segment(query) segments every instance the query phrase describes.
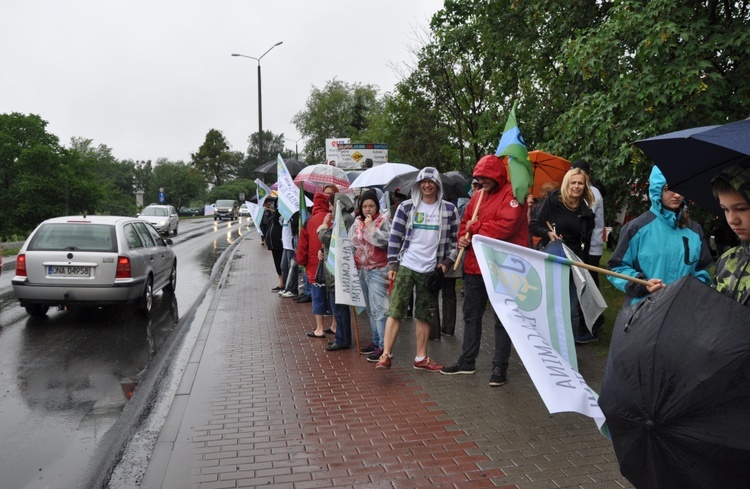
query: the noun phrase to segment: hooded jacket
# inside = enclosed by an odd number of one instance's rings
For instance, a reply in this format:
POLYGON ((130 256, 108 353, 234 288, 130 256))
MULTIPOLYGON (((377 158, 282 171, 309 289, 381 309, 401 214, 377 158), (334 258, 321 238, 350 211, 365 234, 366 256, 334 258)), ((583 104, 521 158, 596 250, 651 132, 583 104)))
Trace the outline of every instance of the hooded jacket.
MULTIPOLYGON (((750 241, 741 241, 740 245, 728 250, 718 260, 716 266, 716 274, 711 285, 718 291, 745 305, 750 307, 750 241)), ((738 165, 733 165, 724 170, 719 177, 724 179, 743 196, 750 205, 750 171, 738 165)))
POLYGON ((408 248, 412 236, 414 216, 422 200, 422 195, 419 183, 427 178, 437 184, 437 198, 440 205, 440 212, 441 220, 438 247, 435 266, 442 262, 449 269, 457 258, 457 236, 459 221, 457 209, 452 203, 442 200, 443 190, 439 172, 434 167, 425 167, 419 173, 411 190, 411 199, 402 202, 397 208, 392 220, 391 231, 389 236, 388 251, 389 270, 398 270, 400 259, 408 248))
POLYGON ((300 233, 296 255, 296 260, 298 264, 304 267, 308 278, 311 284, 315 284, 315 277, 319 260, 318 259, 318 251, 322 249, 322 244, 317 234, 317 229, 323 222, 327 213, 329 212, 328 203, 328 195, 323 193, 316 193, 313 198, 313 207, 311 215, 300 233))
MULTIPOLYGON (((680 211, 676 212, 664 208, 661 201, 663 188, 667 182, 660 170, 654 165, 650 177, 649 194, 651 201, 651 207, 648 211, 625 225, 620 234, 619 242, 608 264, 608 268, 613 271, 645 280, 656 278, 660 279, 667 285, 689 274, 707 284, 711 280, 707 270, 713 262, 701 228, 692 220, 686 228, 679 228, 680 211)), ((626 294, 625 305, 636 303, 648 295, 647 287, 617 277, 607 276, 608 280, 617 288, 626 294)))
POLYGON ((390 231, 390 221, 388 211, 376 213, 369 225, 366 225, 362 213, 362 203, 366 200, 373 200, 379 207, 379 203, 375 191, 367 191, 360 197, 359 214, 356 218, 352 229, 350 233, 356 267, 367 270, 387 267, 388 259, 386 250, 390 231))
MULTIPOLYGON (((353 213, 354 207, 351 198, 338 192, 334 197, 334 201, 333 206, 335 211, 337 203, 341 202, 342 210, 342 217, 345 228, 348 232, 354 221, 353 213)), ((335 215, 334 213, 328 226, 323 223, 317 228, 317 235, 324 249, 324 260, 327 261, 330 253, 330 246, 332 234, 332 227, 334 223, 335 215)), ((326 285, 329 290, 334 290, 335 284, 335 277, 326 266, 325 275, 326 285)))
MULTIPOLYGON (((475 222, 467 229, 467 223, 471 220, 481 192, 476 192, 472 197, 464 212, 459 231, 459 236, 464 236, 467 231, 472 235, 481 235, 523 246, 528 246, 528 224, 526 207, 518 202, 513 195, 512 187, 507 177, 507 171, 502 159, 494 155, 485 155, 477 163, 472 176, 489 178, 497 182, 498 186, 491 192, 483 196, 475 222)), ((464 255, 464 273, 469 274, 481 274, 480 269, 473 249, 470 245, 464 255)))

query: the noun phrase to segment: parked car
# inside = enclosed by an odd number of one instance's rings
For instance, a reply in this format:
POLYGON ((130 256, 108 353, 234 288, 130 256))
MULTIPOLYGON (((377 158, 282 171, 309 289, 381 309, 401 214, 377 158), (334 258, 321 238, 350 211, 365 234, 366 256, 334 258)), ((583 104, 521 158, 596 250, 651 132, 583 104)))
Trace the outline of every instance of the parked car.
POLYGON ((150 223, 161 233, 167 235, 171 233, 176 235, 178 231, 179 217, 174 207, 170 205, 157 205, 153 204, 144 208, 138 215, 138 217, 150 223))
POLYGON ((15 295, 30 316, 45 316, 50 306, 65 308, 134 304, 137 310, 147 315, 151 312, 154 294, 162 290, 172 294, 176 287, 176 258, 169 239, 164 239, 152 225, 138 218, 113 216, 84 216, 55 217, 42 222, 32 233, 20 249, 16 259, 15 275, 11 281, 15 295))
POLYGON ((239 215, 239 204, 237 200, 225 199, 218 199, 215 204, 214 216, 214 220, 220 220, 227 219, 234 220, 238 219, 239 215))
POLYGON ((178 215, 183 216, 199 216, 204 215, 204 210, 203 208, 199 208, 181 207, 178 212, 178 215))
POLYGON ((248 207, 246 203, 245 205, 244 202, 239 208, 239 216, 243 217, 248 217, 250 216, 250 212, 248 207))

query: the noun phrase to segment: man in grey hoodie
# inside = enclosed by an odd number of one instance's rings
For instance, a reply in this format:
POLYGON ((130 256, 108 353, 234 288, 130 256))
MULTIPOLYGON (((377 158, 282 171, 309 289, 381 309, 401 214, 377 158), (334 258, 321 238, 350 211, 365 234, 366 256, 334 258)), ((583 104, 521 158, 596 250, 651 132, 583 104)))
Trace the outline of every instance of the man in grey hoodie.
POLYGON ((393 216, 388 248, 389 273, 388 277, 392 284, 389 313, 386 325, 383 353, 375 368, 390 368, 392 348, 399 333, 401 318, 405 317, 412 290, 416 287, 416 297, 414 309, 416 345, 415 369, 437 372, 444 366, 435 363, 427 355, 430 324, 436 321, 438 306, 438 294, 429 291, 426 287, 426 280, 435 269, 440 268, 444 274, 455 262, 457 255, 457 234, 460 221, 456 207, 452 203, 442 200, 442 184, 438 170, 432 167, 426 167, 420 171, 411 190, 411 198, 401 203, 393 216))

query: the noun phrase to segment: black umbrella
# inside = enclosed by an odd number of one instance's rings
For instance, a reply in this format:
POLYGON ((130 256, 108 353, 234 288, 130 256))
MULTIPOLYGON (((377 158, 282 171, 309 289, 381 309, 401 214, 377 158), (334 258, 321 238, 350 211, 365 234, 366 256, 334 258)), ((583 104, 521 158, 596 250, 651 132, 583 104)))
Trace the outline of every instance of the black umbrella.
MULTIPOLYGON (((440 173, 443 190, 442 198, 446 200, 453 200, 462 197, 469 197, 468 190, 464 188, 464 184, 461 179, 447 175, 444 173, 440 173)), ((409 196, 415 180, 419 173, 419 170, 400 174, 393 178, 383 187, 383 191, 388 191, 393 192, 397 191, 402 194, 409 196)))
POLYGON ((445 174, 446 175, 453 178, 461 182, 464 186, 467 193, 471 190, 471 183, 474 178, 470 175, 464 172, 456 170, 446 171, 445 174))
MULTIPOLYGON (((275 175, 277 172, 277 160, 274 159, 261 165, 254 170, 257 173, 263 175, 271 174, 275 175)), ((286 159, 284 161, 289 172, 293 179, 301 170, 307 166, 304 162, 300 162, 293 159, 286 159)))
POLYGON ((646 153, 665 175, 669 187, 701 206, 716 213, 721 214, 720 208, 712 194, 710 180, 725 167, 733 163, 750 164, 750 118, 722 125, 699 127, 670 133, 638 141, 634 144, 646 153))
POLYGON ((615 325, 599 403, 606 417, 622 474, 638 488, 670 488, 747 487, 750 480, 750 309, 723 295, 691 276, 687 276, 637 304, 621 311, 615 325))

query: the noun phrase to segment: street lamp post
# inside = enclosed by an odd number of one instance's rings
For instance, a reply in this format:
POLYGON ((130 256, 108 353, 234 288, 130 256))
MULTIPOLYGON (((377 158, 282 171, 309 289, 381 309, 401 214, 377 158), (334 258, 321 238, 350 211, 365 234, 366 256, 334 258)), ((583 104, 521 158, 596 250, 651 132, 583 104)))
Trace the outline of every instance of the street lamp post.
POLYGON ((295 140, 287 138, 284 139, 287 141, 294 142, 295 144, 295 159, 299 161, 298 150, 298 144, 297 144, 302 138, 295 140))
POLYGON ((261 66, 260 62, 262 58, 277 46, 281 45, 284 41, 280 41, 272 46, 258 58, 236 53, 231 54, 234 57, 243 57, 255 60, 257 61, 258 89, 258 110, 259 130, 258 135, 259 157, 259 165, 264 163, 263 146, 262 108, 262 100, 261 77, 261 66))

